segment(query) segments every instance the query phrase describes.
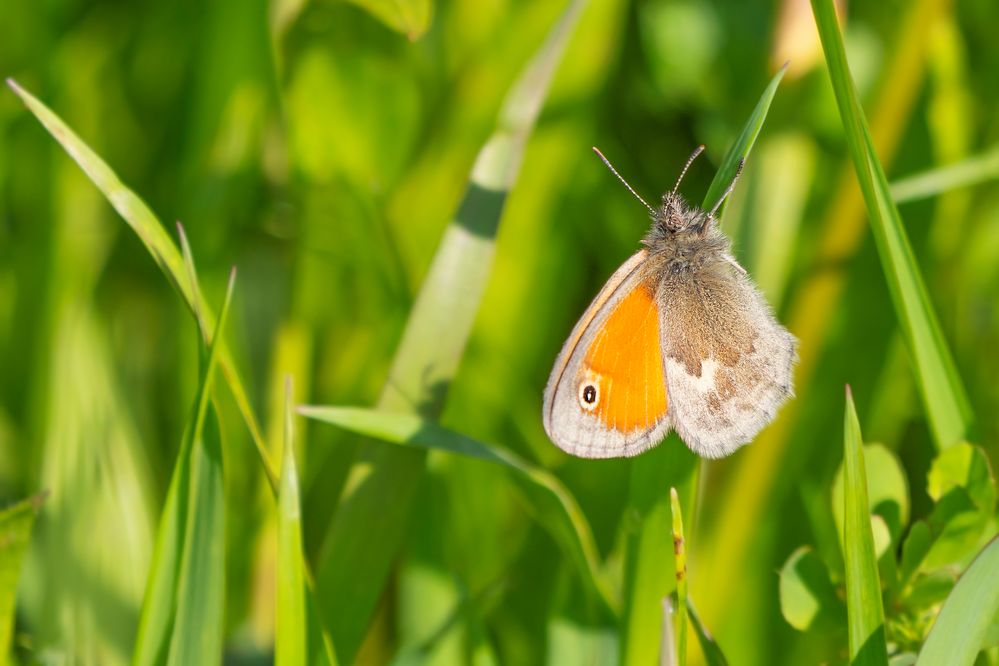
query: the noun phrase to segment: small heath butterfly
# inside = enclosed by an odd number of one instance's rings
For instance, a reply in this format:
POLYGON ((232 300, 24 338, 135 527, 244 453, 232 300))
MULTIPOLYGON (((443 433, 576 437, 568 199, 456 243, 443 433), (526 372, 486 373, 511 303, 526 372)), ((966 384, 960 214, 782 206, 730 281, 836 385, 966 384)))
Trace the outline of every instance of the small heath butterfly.
POLYGON ((543 420, 546 432, 555 444, 572 455, 588 458, 632 457, 658 444, 673 428, 694 453, 711 459, 726 456, 751 440, 792 393, 792 367, 796 359, 796 339, 776 320, 771 307, 730 252, 730 241, 720 229, 715 213, 734 187, 738 174, 710 212, 688 205, 676 191, 691 162, 704 150, 702 145, 690 156, 674 188, 665 194, 656 209, 645 202, 594 147, 601 159, 651 213, 652 224, 639 249, 609 279, 573 329, 557 359, 544 393, 543 420))

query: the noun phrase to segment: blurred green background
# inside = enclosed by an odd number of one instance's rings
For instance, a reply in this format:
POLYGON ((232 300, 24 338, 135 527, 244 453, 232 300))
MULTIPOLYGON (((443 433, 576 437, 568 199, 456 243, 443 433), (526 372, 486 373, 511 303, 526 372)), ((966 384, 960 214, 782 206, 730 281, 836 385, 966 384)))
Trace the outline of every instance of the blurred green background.
MULTIPOLYGON (((541 392, 563 339, 605 279, 635 249, 647 223, 643 210, 589 151, 596 144, 640 193, 650 200, 672 185, 687 155, 701 142, 708 148, 685 179, 682 192, 699 203, 722 157, 782 62, 792 61, 724 220, 737 254, 801 344, 796 397, 750 447, 703 467, 695 528, 687 535, 692 599, 732 664, 788 664, 844 661, 842 634, 794 631, 781 615, 777 572, 802 543, 836 551, 829 492, 842 456, 843 384, 852 384, 865 441, 882 443, 903 462, 914 517, 932 507, 923 484, 935 449, 871 235, 807 2, 590 0, 581 14, 530 140, 496 238, 494 264, 441 423, 554 471, 581 505, 608 570, 620 572, 634 516, 635 461, 585 461, 566 457, 547 440, 540 423, 541 392)), ((507 90, 563 9, 563 4, 525 1, 354 3, 325 0, 126 2, 103 0, 4 0, 0 5, 0 75, 14 77, 57 112, 167 224, 179 219, 187 231, 209 302, 219 303, 230 265, 240 274, 227 335, 270 443, 279 440, 281 377, 291 372, 301 403, 370 405, 376 403, 413 301, 507 90)), ((131 655, 158 518, 197 383, 197 334, 190 315, 141 244, 97 190, 8 89, 0 92, 0 504, 48 489, 20 580, 14 644, 24 663, 125 664, 131 655)), ((615 633, 588 609, 573 569, 508 477, 489 465, 434 452, 411 500, 402 543, 368 628, 358 662, 383 663, 420 644, 419 663, 606 663, 619 658, 615 633)), ((847 52, 881 159, 892 180, 980 155, 994 155, 999 141, 999 6, 992 0, 894 0, 844 7, 847 52)), ((999 193, 994 156, 974 186, 956 187, 901 204, 906 228, 978 421, 974 437, 994 462, 999 454, 999 193)), ((274 505, 245 427, 227 394, 220 400, 226 475, 226 661, 268 664, 274 641, 274 505)), ((302 420, 299 435, 305 550, 318 568, 359 438, 302 420)))

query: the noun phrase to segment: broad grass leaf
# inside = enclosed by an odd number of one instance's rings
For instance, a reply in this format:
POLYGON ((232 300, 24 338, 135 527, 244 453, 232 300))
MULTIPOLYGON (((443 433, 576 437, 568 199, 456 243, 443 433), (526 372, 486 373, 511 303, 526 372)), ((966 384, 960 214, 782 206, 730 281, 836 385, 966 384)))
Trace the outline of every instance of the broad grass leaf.
POLYGON ((945 664, 949 666, 964 666, 973 664, 987 637, 989 629, 999 611, 999 578, 996 574, 999 569, 999 538, 994 538, 979 554, 960 578, 944 604, 920 652, 917 664, 921 666, 935 666, 945 664))
POLYGON ((810 547, 804 546, 794 551, 785 563, 780 572, 779 592, 781 611, 788 623, 800 631, 819 630, 829 631, 842 625, 845 614, 845 606, 837 595, 826 564, 810 547))
POLYGON ((499 465, 513 472, 512 477, 527 498, 539 521, 565 550, 568 557, 575 563, 586 586, 608 611, 616 607, 617 603, 601 570, 595 544, 584 515, 570 493, 558 479, 545 470, 533 467, 510 452, 481 442, 414 415, 383 412, 366 408, 302 406, 298 409, 303 415, 399 446, 442 451, 477 459, 499 465))

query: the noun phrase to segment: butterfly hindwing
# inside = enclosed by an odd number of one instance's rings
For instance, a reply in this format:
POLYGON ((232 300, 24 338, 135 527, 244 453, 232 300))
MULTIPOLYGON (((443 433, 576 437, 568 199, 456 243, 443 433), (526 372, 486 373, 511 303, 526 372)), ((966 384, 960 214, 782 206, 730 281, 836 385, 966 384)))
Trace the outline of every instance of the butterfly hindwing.
POLYGON ((715 458, 727 455, 754 438, 757 432, 773 418, 779 406, 791 395, 792 367, 796 357, 796 339, 776 321, 764 297, 746 276, 727 263, 721 263, 675 284, 666 283, 660 293, 664 362, 672 423, 689 448, 701 456, 715 458))

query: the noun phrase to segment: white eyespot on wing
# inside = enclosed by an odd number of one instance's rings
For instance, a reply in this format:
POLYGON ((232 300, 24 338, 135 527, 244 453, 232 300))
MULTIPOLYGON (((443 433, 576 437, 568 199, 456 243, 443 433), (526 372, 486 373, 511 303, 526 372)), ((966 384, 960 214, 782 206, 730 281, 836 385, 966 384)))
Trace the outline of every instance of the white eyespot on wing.
POLYGON ((782 403, 792 395, 792 373, 796 355, 796 339, 778 323, 764 298, 747 278, 733 274, 730 279, 719 279, 715 276, 703 276, 665 290, 663 296, 663 333, 665 353, 664 362, 671 417, 678 434, 695 453, 708 458, 727 456, 752 440, 761 429, 773 419, 782 403))

